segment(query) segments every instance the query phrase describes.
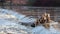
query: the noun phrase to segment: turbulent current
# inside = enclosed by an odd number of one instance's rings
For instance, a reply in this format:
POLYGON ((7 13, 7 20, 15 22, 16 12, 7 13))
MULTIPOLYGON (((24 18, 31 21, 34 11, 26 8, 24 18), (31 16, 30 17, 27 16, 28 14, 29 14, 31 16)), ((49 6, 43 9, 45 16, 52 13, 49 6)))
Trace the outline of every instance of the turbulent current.
MULTIPOLYGON (((47 29, 42 26, 38 26, 33 28, 33 27, 21 25, 21 23, 30 23, 28 24, 33 23, 37 20, 33 18, 26 17, 26 15, 20 14, 19 14, 16 12, 12 10, 4 9, 0 9, 0 34, 60 34, 60 32, 57 30, 52 26, 48 29, 47 29)), ((57 23, 57 22, 56 21, 56 23, 57 23)), ((52 24, 51 23, 51 25, 52 25, 52 24)))

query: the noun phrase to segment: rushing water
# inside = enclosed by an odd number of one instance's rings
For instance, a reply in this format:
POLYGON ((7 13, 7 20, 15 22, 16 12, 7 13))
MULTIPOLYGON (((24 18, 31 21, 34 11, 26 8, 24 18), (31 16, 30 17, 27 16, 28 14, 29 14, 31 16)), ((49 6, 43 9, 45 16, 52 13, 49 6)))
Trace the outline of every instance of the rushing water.
MULTIPOLYGON (((36 19, 32 18, 31 19, 28 17, 26 17, 26 15, 19 14, 15 12, 11 11, 13 10, 4 9, 0 9, 0 34, 10 34, 8 33, 13 34, 60 34, 60 32, 54 28, 53 27, 52 25, 49 29, 47 29, 42 26, 38 26, 34 28, 31 27, 30 29, 30 26, 27 27, 23 25, 17 23, 23 22, 28 23, 32 22, 32 23, 36 21, 36 19)), ((53 22, 50 24, 55 24, 53 22)), ((56 21, 55 23, 57 23, 56 21)))

